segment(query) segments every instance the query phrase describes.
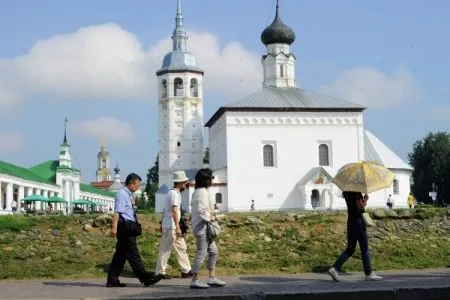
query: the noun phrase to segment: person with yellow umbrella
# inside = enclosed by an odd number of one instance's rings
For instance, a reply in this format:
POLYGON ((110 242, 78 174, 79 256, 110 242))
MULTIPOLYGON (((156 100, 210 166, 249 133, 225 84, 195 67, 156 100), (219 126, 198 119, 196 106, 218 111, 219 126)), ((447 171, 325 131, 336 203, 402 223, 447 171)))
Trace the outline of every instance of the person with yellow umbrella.
POLYGON ((347 248, 342 252, 328 272, 334 281, 340 281, 339 274, 344 263, 354 254, 358 242, 362 256, 362 261, 366 280, 375 281, 381 280, 383 278, 375 274, 372 270, 366 225, 364 217, 366 204, 369 198, 368 194, 377 190, 388 187, 392 184, 395 174, 390 171, 383 166, 375 162, 361 161, 363 162, 347 164, 341 168, 333 179, 333 183, 337 185, 343 192, 343 196, 346 202, 348 211, 347 228, 347 248))

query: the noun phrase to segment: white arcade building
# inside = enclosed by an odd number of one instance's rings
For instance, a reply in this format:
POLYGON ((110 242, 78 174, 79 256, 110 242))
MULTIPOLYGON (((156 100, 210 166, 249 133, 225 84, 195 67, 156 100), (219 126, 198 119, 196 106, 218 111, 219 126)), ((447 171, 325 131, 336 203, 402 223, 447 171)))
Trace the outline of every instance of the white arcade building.
MULTIPOLYGON (((22 199, 31 195, 40 195, 47 198, 55 196, 63 198, 66 202, 62 204, 59 203, 55 204, 55 209, 60 211, 65 214, 71 214, 73 208, 72 201, 82 199, 89 200, 100 206, 105 210, 113 209, 115 194, 95 188, 90 185, 81 183, 81 175, 80 171, 72 166, 72 161, 66 133, 65 132, 63 142, 60 146, 59 156, 59 160, 49 160, 29 168, 25 168, 2 161, 0 161, 0 214, 12 214, 11 204, 15 199, 18 203, 17 207, 20 208, 22 199)), ((36 210, 44 209, 43 203, 37 203, 36 210)))
MULTIPOLYGON (((210 166, 216 176, 211 191, 221 211, 249 211, 252 199, 257 210, 332 209, 345 208, 345 202, 338 187, 330 182, 338 169, 345 164, 362 160, 378 161, 397 175, 392 187, 370 194, 369 207, 385 207, 387 196, 391 193, 395 200, 395 207, 406 207, 410 186, 411 167, 407 164, 370 132, 364 129, 363 113, 366 108, 360 105, 297 88, 295 75, 296 59, 289 46, 295 41, 295 32, 281 21, 277 3, 275 19, 260 35, 268 53, 262 56, 263 76, 262 89, 244 98, 219 108, 206 123, 209 133, 210 166)), ((168 54, 164 60, 162 69, 157 72, 160 89, 160 153, 160 189, 157 195, 156 211, 162 211, 163 196, 171 186, 171 173, 177 169, 185 169, 193 180, 195 171, 201 167, 202 147, 202 90, 201 86, 203 73, 196 65, 193 56, 186 51, 186 35, 182 27, 181 9, 179 5, 177 15, 177 26, 173 35, 174 51, 168 54)), ((184 196, 185 209, 193 191, 192 187, 184 196)))

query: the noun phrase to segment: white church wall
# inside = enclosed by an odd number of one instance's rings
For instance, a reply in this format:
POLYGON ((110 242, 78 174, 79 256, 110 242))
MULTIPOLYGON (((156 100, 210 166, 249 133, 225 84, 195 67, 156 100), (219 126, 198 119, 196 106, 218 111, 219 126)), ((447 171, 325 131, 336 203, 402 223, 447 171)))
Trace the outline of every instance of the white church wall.
POLYGON ((228 199, 229 211, 249 210, 248 203, 254 198, 257 209, 275 210, 282 209, 300 209, 303 202, 304 195, 295 185, 313 168, 319 165, 319 159, 318 148, 321 143, 329 144, 330 163, 331 167, 338 168, 349 162, 360 160, 363 156, 362 123, 361 113, 340 113, 288 112, 280 113, 254 112, 250 113, 240 112, 227 112, 227 145, 228 199), (263 167, 263 148, 265 143, 274 145, 274 167, 263 167))
POLYGON ((225 114, 209 129, 209 144, 210 162, 209 162, 211 170, 217 170, 225 168, 227 164, 227 139, 226 122, 225 124, 226 118, 225 114))

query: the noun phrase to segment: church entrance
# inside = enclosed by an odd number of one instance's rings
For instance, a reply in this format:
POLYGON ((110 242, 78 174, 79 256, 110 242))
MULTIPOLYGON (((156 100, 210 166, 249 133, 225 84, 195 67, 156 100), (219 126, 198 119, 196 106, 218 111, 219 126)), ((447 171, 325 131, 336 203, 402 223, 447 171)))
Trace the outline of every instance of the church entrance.
POLYGON ((318 190, 317 189, 313 189, 311 195, 311 204, 313 209, 314 209, 320 206, 320 195, 318 190))

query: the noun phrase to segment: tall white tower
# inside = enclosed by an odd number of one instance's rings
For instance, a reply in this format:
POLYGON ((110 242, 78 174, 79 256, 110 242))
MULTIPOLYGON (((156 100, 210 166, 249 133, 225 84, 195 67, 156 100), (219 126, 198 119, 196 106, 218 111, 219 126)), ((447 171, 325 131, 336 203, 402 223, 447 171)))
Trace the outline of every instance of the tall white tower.
POLYGON ((263 86, 264 88, 273 87, 296 87, 295 70, 296 59, 289 46, 295 41, 295 34, 293 30, 282 22, 279 13, 279 0, 277 0, 275 20, 262 32, 261 37, 262 42, 266 45, 268 53, 262 57, 262 61, 264 72, 264 81, 263 86))
POLYGON ((156 72, 158 81, 159 99, 159 182, 160 194, 173 186, 173 172, 177 170, 185 170, 188 177, 193 178, 196 171, 202 167, 203 163, 203 94, 202 87, 204 71, 197 66, 195 57, 187 51, 187 46, 186 42, 188 38, 183 26, 183 18, 180 0, 178 0, 175 29, 172 36, 173 44, 173 50, 164 57, 161 69, 156 72))

